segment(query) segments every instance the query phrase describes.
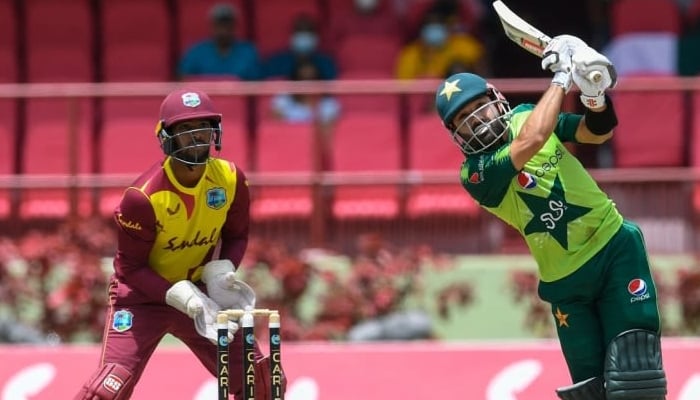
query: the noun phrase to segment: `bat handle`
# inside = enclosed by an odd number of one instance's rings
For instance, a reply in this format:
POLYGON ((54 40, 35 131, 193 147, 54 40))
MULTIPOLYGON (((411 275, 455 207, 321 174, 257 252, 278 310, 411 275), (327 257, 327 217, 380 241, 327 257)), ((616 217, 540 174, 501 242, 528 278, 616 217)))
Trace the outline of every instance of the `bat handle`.
POLYGON ((599 71, 593 71, 588 74, 587 79, 592 82, 597 83, 601 81, 602 77, 602 73, 599 71))

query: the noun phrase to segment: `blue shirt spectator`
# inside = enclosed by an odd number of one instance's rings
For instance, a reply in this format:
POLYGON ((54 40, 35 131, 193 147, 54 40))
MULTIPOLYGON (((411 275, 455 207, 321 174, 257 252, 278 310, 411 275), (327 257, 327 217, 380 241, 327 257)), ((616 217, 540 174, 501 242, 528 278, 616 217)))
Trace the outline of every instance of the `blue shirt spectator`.
POLYGON ((322 80, 329 80, 336 79, 338 74, 335 60, 328 54, 319 49, 319 36, 315 21, 306 14, 301 14, 295 19, 290 37, 289 47, 272 54, 263 61, 263 69, 265 78, 279 78, 283 79, 294 74, 294 72, 301 63, 309 62, 313 63, 318 72, 318 78, 322 80))
POLYGON ((210 17, 212 32, 212 37, 197 43, 187 50, 180 61, 178 71, 180 77, 201 75, 208 76, 231 76, 243 80, 255 80, 263 77, 257 49, 253 43, 236 38, 235 33, 236 12, 230 4, 217 4, 210 10, 210 17))

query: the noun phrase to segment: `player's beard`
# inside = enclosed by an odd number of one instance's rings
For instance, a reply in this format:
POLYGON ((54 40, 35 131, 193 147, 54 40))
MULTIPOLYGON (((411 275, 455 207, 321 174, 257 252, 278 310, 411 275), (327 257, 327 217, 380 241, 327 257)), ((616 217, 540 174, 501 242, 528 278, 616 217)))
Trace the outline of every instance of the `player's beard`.
POLYGON ((500 147, 505 141, 507 125, 499 118, 497 118, 486 123, 479 125, 474 131, 475 140, 472 140, 480 146, 478 148, 474 146, 475 150, 482 152, 489 152, 494 151, 500 147))

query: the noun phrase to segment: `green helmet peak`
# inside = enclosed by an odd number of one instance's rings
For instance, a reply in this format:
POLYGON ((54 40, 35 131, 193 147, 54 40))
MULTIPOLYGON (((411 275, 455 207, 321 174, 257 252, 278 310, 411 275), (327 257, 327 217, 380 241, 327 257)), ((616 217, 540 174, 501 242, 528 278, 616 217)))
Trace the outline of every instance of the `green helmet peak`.
POLYGON ((445 124, 449 124, 458 111, 466 104, 476 98, 487 94, 489 88, 486 80, 476 74, 468 73, 458 73, 450 76, 439 86, 436 92, 436 108, 441 119, 445 124))

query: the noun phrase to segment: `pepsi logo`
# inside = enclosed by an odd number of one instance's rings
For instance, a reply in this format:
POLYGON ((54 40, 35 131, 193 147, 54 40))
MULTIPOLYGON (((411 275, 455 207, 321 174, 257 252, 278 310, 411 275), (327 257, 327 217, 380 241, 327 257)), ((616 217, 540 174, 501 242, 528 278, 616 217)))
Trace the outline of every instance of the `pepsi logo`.
POLYGON ((526 189, 530 189, 535 188, 537 184, 535 178, 530 174, 526 172, 520 172, 517 177, 518 183, 522 188, 526 189))
POLYGON ((642 279, 637 278, 630 281, 627 288, 628 292, 633 296, 637 297, 642 296, 646 294, 648 289, 646 282, 642 279))

